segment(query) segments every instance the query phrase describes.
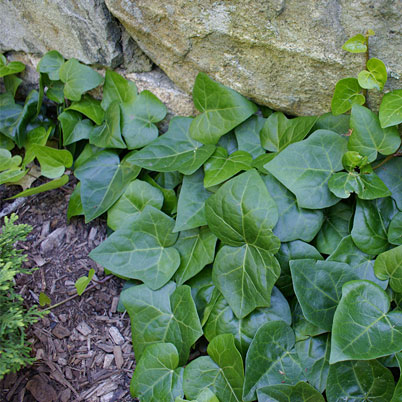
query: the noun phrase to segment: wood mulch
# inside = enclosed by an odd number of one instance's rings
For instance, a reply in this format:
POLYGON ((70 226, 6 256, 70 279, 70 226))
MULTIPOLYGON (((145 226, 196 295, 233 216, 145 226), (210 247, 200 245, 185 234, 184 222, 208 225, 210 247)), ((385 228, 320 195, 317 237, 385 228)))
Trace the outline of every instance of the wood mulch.
MULTIPOLYGON (((20 245, 28 256, 27 267, 39 267, 30 275, 21 275, 16 280, 17 289, 24 298, 27 305, 38 304, 38 297, 41 291, 50 297, 52 305, 70 298, 72 299, 51 310, 49 314, 29 330, 28 336, 36 361, 32 366, 7 376, 0 383, 0 400, 15 402, 37 401, 41 402, 72 401, 106 402, 115 401, 136 401, 129 394, 130 381, 135 365, 134 355, 132 350, 130 321, 127 314, 116 312, 122 283, 118 278, 106 276, 102 268, 88 257, 88 253, 106 238, 106 222, 99 218, 86 225, 82 217, 73 218, 69 224, 66 218, 68 201, 76 182, 72 179, 69 184, 60 189, 28 197, 15 211, 19 217, 18 222, 30 224, 33 228, 27 240, 20 245), (72 297, 77 294, 74 285, 76 279, 87 274, 92 267, 96 272, 94 279, 99 283, 79 297, 72 297)), ((4 199, 18 192, 21 188, 0 186, 0 212, 12 202, 4 199)))

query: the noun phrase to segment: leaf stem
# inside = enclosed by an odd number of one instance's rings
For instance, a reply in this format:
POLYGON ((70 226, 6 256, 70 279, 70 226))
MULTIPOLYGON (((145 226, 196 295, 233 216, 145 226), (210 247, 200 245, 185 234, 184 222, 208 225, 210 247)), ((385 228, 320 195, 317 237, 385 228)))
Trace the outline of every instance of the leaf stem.
POLYGON ((399 157, 402 156, 402 152, 396 152, 396 153, 389 155, 377 165, 373 167, 373 170, 378 168, 385 164, 386 163, 390 160, 395 157, 399 157))

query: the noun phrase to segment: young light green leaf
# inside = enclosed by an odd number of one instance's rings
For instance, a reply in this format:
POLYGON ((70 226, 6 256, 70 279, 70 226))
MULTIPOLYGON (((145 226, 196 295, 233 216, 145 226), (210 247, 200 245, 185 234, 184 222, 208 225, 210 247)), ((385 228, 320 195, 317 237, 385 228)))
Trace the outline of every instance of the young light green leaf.
POLYGON ((273 160, 264 166, 269 172, 296 196, 299 207, 311 209, 319 209, 328 207, 337 203, 340 200, 332 194, 328 188, 327 182, 333 173, 343 169, 342 162, 342 157, 346 150, 347 140, 334 132, 323 130, 317 130, 305 140, 290 145, 273 159, 273 160))
POLYGON ((270 174, 267 174, 263 179, 278 208, 279 218, 277 223, 272 232, 283 242, 293 241, 298 239, 303 240, 308 242, 312 240, 320 229, 324 219, 322 211, 316 210, 309 210, 301 208, 297 205, 296 198, 292 193, 270 174))
POLYGON ((349 265, 342 263, 330 261, 317 261, 309 259, 298 259, 300 260, 290 261, 290 265, 295 293, 300 304, 304 315, 312 324, 331 332, 333 317, 337 306, 341 297, 342 287, 345 283, 359 278, 349 265))
POLYGON ((124 192, 127 186, 140 173, 140 168, 133 165, 126 159, 120 160, 116 152, 108 150, 97 152, 82 163, 75 170, 75 175, 82 182, 81 193, 81 198, 86 222, 89 222, 108 210, 120 197, 124 192))
POLYGON ((238 145, 239 150, 245 151, 249 153, 254 158, 255 158, 265 153, 265 150, 262 148, 260 140, 260 132, 264 124, 265 119, 259 116, 253 115, 248 119, 240 125, 235 128, 235 134, 238 145))
POLYGON ((154 402, 159 401, 170 402, 174 402, 176 397, 183 397, 183 368, 179 366, 179 358, 177 350, 173 344, 169 343, 160 343, 148 346, 142 358, 138 362, 131 381, 130 392, 133 397, 138 397, 143 402, 154 402))
POLYGON ((121 293, 121 298, 125 308, 130 316, 131 322, 133 342, 133 346, 137 361, 142 357, 148 345, 155 343, 170 343, 174 344, 178 351, 180 358, 180 364, 183 365, 187 362, 190 350, 193 345, 203 333, 194 302, 191 296, 191 290, 189 286, 185 285, 177 287, 173 282, 170 282, 158 290, 151 290, 145 285, 132 286, 121 293))
POLYGON ((175 281, 179 286, 196 275, 208 264, 213 262, 215 255, 215 247, 217 239, 215 235, 206 227, 199 229, 194 229, 180 232, 179 238, 174 247, 179 251, 180 257, 180 265, 175 274, 175 281))
POLYGON ((99 126, 94 127, 90 133, 89 140, 90 144, 95 145, 101 148, 112 148, 127 149, 126 145, 122 138, 121 134, 120 115, 120 106, 118 102, 112 102, 108 107, 105 114, 105 120, 103 124, 99 126))
POLYGON ((60 80, 65 84, 64 89, 64 96, 68 99, 74 101, 80 101, 81 95, 90 90, 95 88, 103 83, 104 79, 100 74, 88 66, 79 63, 77 59, 72 58, 66 62, 60 67, 59 72, 60 80))
POLYGON ((127 80, 123 77, 117 73, 111 70, 107 70, 105 76, 105 81, 103 89, 103 97, 101 105, 104 110, 107 110, 109 106, 112 102, 117 101, 120 103, 125 103, 129 104, 133 102, 137 96, 137 88, 134 82, 127 80))
POLYGON ((60 79, 59 72, 60 68, 64 63, 65 61, 63 57, 59 52, 53 50, 46 53, 41 59, 38 64, 37 69, 38 72, 48 74, 50 80, 57 81, 60 79))
POLYGON ((367 50, 367 39, 364 35, 360 34, 357 34, 345 42, 342 47, 343 50, 353 53, 365 53, 367 50))
POLYGON ((15 61, 11 61, 13 62, 10 62, 5 65, 1 65, 0 68, 0 78, 3 77, 10 75, 17 74, 25 70, 25 65, 21 62, 15 61))
POLYGON ((0 171, 8 170, 9 169, 14 170, 18 168, 21 164, 22 160, 21 156, 18 155, 12 156, 11 152, 5 149, 0 148, 0 171))
POLYGON ((369 89, 376 89, 382 91, 387 80, 387 73, 385 65, 380 59, 372 58, 368 60, 366 65, 367 69, 360 72, 358 76, 358 80, 359 84, 362 88, 369 89))
POLYGON ((273 235, 271 230, 278 221, 278 213, 276 204, 270 195, 263 181, 257 171, 252 169, 230 180, 221 186, 217 192, 206 201, 206 216, 208 224, 212 232, 221 240, 226 244, 233 246, 240 246, 245 243, 268 250, 274 253, 278 250, 280 243, 278 239, 273 235))
POLYGON ((306 382, 299 382, 295 385, 279 384, 261 388, 257 390, 258 402, 263 402, 324 402, 323 396, 314 388, 306 382))
POLYGON ((40 292, 39 297, 39 305, 43 307, 47 305, 51 305, 51 298, 50 300, 49 296, 42 292, 40 292))
MULTIPOLYGON (((174 274, 180 263, 180 256, 178 252, 173 246, 177 238, 177 233, 172 233, 174 220, 149 204, 130 225, 121 227, 90 253, 90 257, 116 275, 143 281, 149 287, 155 290, 166 284, 174 274)), ((81 187, 81 197, 83 191, 81 187)))
POLYGON ((229 155, 226 149, 218 146, 213 154, 204 165, 204 173, 205 171, 204 184, 205 187, 211 187, 220 184, 233 176, 242 170, 249 170, 251 167, 252 158, 250 154, 244 151, 237 151, 229 155))
POLYGON ((346 78, 338 81, 335 87, 334 94, 331 103, 331 111, 335 116, 340 115, 346 112, 351 109, 353 104, 362 105, 365 103, 365 96, 360 93, 362 89, 359 84, 357 78, 346 78))
POLYGON ((320 252, 324 254, 330 254, 337 248, 340 241, 350 233, 350 225, 353 214, 353 210, 352 206, 343 202, 340 202, 332 207, 324 210, 325 219, 322 227, 315 240, 315 245, 320 252))
POLYGON ((268 322, 282 320, 291 326, 291 314, 288 302, 276 287, 274 287, 271 296, 271 307, 258 308, 242 319, 238 319, 233 312, 226 300, 225 300, 221 294, 213 305, 207 321, 204 328, 205 337, 210 341, 218 335, 227 333, 231 333, 235 338, 235 342, 236 346, 244 358, 251 342, 260 326, 268 322))
POLYGON ((352 232, 351 233, 353 241, 360 250, 371 255, 376 255, 387 250, 389 246, 387 234, 389 223, 397 211, 391 198, 387 197, 376 200, 368 201, 358 199, 357 201, 353 224, 352 232))
POLYGON ((385 184, 392 194, 391 196, 395 201, 399 210, 402 210, 402 177, 401 173, 402 169, 402 158, 397 157, 390 160, 388 162, 377 169, 376 172, 380 178, 385 184))
POLYGON ((81 113, 92 120, 95 124, 100 125, 102 124, 105 114, 105 113, 100 104, 100 101, 95 99, 89 95, 84 95, 80 101, 72 103, 69 108, 64 110, 73 110, 77 111, 81 113))
POLYGON ((389 243, 396 245, 402 245, 402 212, 398 212, 392 219, 389 225, 388 232, 388 239, 389 243))
POLYGON ((25 170, 17 169, 15 170, 7 170, 0 173, 0 185, 7 183, 18 183, 28 172, 28 170, 25 170))
POLYGON ((193 174, 211 155, 216 148, 212 145, 201 146, 202 144, 192 139, 189 135, 189 129, 192 119, 185 117, 175 117, 170 121, 169 130, 133 156, 132 161, 139 166, 156 171, 164 172, 177 171, 187 175, 193 174))
POLYGON ((382 128, 384 128, 400 124, 402 121, 402 88, 385 94, 382 100, 379 111, 379 120, 382 128))
POLYGON ((353 130, 348 143, 348 150, 358 152, 362 155, 368 157, 369 164, 377 159, 377 152, 384 155, 388 155, 397 151, 401 143, 401 139, 396 128, 392 127, 384 129, 381 128, 377 115, 367 108, 359 105, 353 105, 351 115, 350 126, 353 130))
POLYGON ((326 387, 329 368, 330 344, 330 333, 308 338, 307 339, 296 342, 296 350, 302 366, 305 371, 307 380, 317 389, 322 393, 326 387))
POLYGON ((218 397, 219 401, 232 402, 242 402, 241 396, 244 377, 244 372, 242 358, 235 346, 233 334, 224 334, 216 337, 210 342, 207 349, 209 356, 204 356, 197 359, 188 364, 184 371, 184 379, 183 386, 185 395, 189 398, 196 398, 204 388, 208 388, 218 397))
POLYGON ((161 191, 148 183, 140 180, 133 180, 127 187, 125 191, 118 201, 108 210, 107 223, 112 230, 116 230, 121 227, 130 224, 147 205, 150 205, 158 209, 161 209, 163 204, 163 195, 161 191))
POLYGON ((261 143, 264 148, 272 152, 279 152, 286 148, 290 144, 303 140, 317 121, 317 117, 313 116, 302 116, 291 119, 287 119, 283 113, 279 112, 275 112, 267 119, 260 133, 261 143))
POLYGON ((348 360, 369 360, 388 355, 400 351, 400 346, 402 342, 402 312, 396 311, 389 312, 390 306, 390 298, 384 290, 372 282, 364 280, 359 280, 346 283, 342 290, 342 297, 336 310, 334 317, 332 331, 330 364, 348 360))
POLYGON ((88 276, 83 276, 77 279, 75 283, 75 285, 77 292, 78 295, 81 296, 91 281, 95 273, 95 271, 94 269, 90 269, 88 273, 88 276))
POLYGON ((266 386, 278 384, 288 384, 292 385, 304 380, 303 370, 294 347, 295 343, 295 336, 293 330, 283 321, 274 321, 265 324, 259 328, 251 344, 246 358, 245 367, 246 376, 243 391, 243 400, 247 402, 255 400, 257 390, 266 386))
POLYGON ((381 280, 385 280, 389 279, 390 286, 394 291, 398 293, 402 293, 402 245, 389 250, 384 252, 378 255, 375 261, 374 268, 375 275, 381 280))
POLYGON ((395 385, 392 373, 380 363, 374 360, 369 361, 354 361, 337 363, 330 366, 328 378, 326 395, 329 402, 337 402, 342 400, 351 401, 369 401, 388 402, 392 397, 395 385))
POLYGON ((196 78, 193 90, 193 98, 195 107, 202 113, 194 119, 190 127, 190 136, 194 139, 204 144, 216 144, 221 136, 227 133, 244 121, 257 111, 257 106, 233 90, 213 80, 204 73, 200 72, 196 78))
POLYGON ((68 182, 69 178, 68 175, 63 175, 61 177, 36 187, 31 188, 21 192, 8 199, 14 199, 20 197, 26 197, 31 195, 38 194, 43 192, 52 190, 60 187, 64 185, 68 182))
POLYGON ((280 265, 274 256, 267 250, 246 244, 241 247, 237 247, 223 246, 218 252, 216 256, 213 268, 213 282, 223 295, 238 318, 243 318, 253 311, 256 307, 269 307, 272 289, 280 273, 280 265))
POLYGON ((205 213, 205 202, 211 195, 211 193, 205 189, 203 184, 204 176, 202 169, 200 169, 189 176, 184 176, 178 202, 176 222, 174 230, 176 232, 196 228, 207 224, 205 213))
POLYGON ((166 116, 167 110, 164 104, 154 95, 148 91, 143 91, 135 98, 130 101, 120 104, 122 115, 122 133, 127 145, 128 149, 134 149, 141 148, 150 143, 158 137, 158 128, 154 123, 161 121, 166 116))
POLYGON ((67 214, 67 220, 70 221, 71 217, 79 215, 83 215, 83 210, 81 200, 81 182, 79 182, 76 186, 70 197, 68 205, 67 214))

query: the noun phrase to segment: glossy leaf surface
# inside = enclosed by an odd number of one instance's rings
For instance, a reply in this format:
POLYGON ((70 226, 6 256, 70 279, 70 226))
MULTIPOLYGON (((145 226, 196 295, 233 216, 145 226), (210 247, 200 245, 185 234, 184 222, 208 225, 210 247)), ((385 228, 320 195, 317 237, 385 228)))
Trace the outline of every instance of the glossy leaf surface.
POLYGON ((257 392, 259 402, 324 402, 323 396, 314 388, 306 382, 300 382, 295 385, 279 384, 261 388, 257 392))
POLYGON ((337 116, 342 114, 346 112, 351 109, 353 104, 362 105, 365 103, 365 97, 360 93, 362 89, 359 84, 357 78, 345 78, 338 81, 336 85, 333 97, 331 103, 331 109, 333 114, 337 116))
POLYGON ((379 111, 379 118, 381 127, 385 128, 399 124, 402 122, 402 89, 399 89, 385 94, 382 100, 379 111))
POLYGON ((375 275, 381 280, 385 280, 389 279, 390 286, 394 291, 398 293, 402 293, 402 246, 399 246, 384 252, 378 255, 375 261, 374 268, 375 275))

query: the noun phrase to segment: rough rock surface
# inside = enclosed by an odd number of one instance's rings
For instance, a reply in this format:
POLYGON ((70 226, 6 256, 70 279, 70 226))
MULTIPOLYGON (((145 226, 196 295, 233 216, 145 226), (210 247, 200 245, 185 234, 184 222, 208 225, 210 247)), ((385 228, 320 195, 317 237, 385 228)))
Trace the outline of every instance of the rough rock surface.
POLYGON ((377 34, 371 41, 371 55, 382 59, 389 69, 389 88, 401 87, 398 77, 402 75, 402 60, 399 56, 402 45, 402 2, 398 0, 361 0, 357 1, 337 0, 267 0, 263 2, 256 0, 225 1, 221 0, 164 0, 105 0, 109 9, 121 22, 146 54, 179 86, 190 93, 197 71, 204 71, 219 81, 260 103, 295 114, 315 114, 328 111, 335 83, 341 78, 356 75, 364 64, 364 54, 348 54, 340 48, 345 40, 358 33, 364 33, 370 28, 375 30, 377 34))
MULTIPOLYGON (((30 0, 18 1, 0 0, 0 52, 15 51, 21 51, 26 53, 41 54, 53 49, 58 50, 66 58, 74 57, 85 63, 116 67, 124 61, 121 40, 122 30, 120 25, 110 13, 102 0, 30 0)), ((150 71, 152 63, 143 53, 138 51, 138 46, 132 41, 128 49, 136 58, 130 62, 136 64, 131 70, 140 71, 150 71)))

